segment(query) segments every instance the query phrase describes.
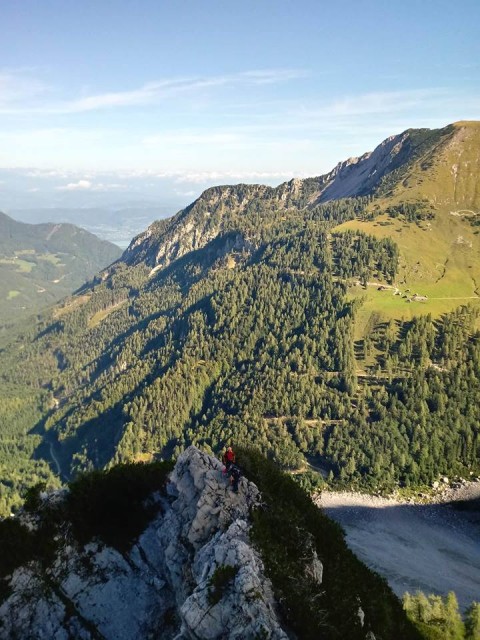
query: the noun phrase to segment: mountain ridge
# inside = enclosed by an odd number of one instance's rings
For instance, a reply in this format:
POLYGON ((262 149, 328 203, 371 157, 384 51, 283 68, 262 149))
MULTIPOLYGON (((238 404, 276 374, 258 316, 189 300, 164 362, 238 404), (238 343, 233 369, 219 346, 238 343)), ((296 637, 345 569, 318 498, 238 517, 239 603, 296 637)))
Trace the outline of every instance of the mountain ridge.
POLYGON ((452 143, 466 132, 477 132, 477 123, 464 123, 460 122, 439 130, 419 129, 410 129, 386 139, 371 152, 338 163, 330 172, 318 177, 302 179, 295 178, 276 187, 269 187, 261 185, 242 185, 212 187, 203 192, 197 200, 168 220, 155 223, 134 239, 123 255, 122 260, 131 265, 143 260, 152 268, 161 268, 190 250, 197 250, 228 228, 231 216, 235 215, 239 218, 248 213, 261 201, 262 206, 275 207, 280 212, 291 208, 308 211, 335 201, 364 196, 373 197, 377 200, 389 193, 392 201, 404 196, 396 196, 392 188, 384 181, 394 175, 396 182, 402 181, 406 184, 411 180, 412 166, 426 157, 424 162, 428 165, 430 155, 452 143))
POLYGON ((1 277, 0 296, 3 300, 0 320, 2 324, 12 324, 14 320, 24 318, 71 293, 101 269, 107 266, 120 256, 121 252, 119 248, 108 242, 102 241, 87 231, 69 223, 48 223, 32 224, 19 222, 0 211, 0 271, 1 277))
POLYGON ((254 451, 239 451, 246 477, 240 479, 238 492, 233 492, 218 460, 191 446, 181 454, 169 476, 167 464, 125 465, 78 479, 64 493, 31 495, 29 507, 16 518, 0 523, 0 537, 10 550, 17 540, 22 550, 0 560, 0 638, 76 637, 85 640, 133 640, 142 636, 181 640, 260 639, 285 640, 294 636, 308 639, 348 637, 352 640, 396 640, 398 631, 405 640, 420 640, 420 636, 401 609, 401 604, 378 575, 367 569, 346 547, 340 528, 327 518, 292 481, 254 451), (135 534, 122 541, 126 529, 141 516, 142 522, 135 534))

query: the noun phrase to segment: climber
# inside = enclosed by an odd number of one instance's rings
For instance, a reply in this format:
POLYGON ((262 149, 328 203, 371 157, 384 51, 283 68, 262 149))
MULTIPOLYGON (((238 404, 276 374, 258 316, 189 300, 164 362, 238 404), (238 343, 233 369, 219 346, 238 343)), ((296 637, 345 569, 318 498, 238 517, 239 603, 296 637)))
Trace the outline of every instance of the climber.
POLYGON ((240 470, 236 465, 232 463, 229 468, 227 474, 230 479, 230 483, 234 492, 238 494, 238 487, 240 478, 242 474, 240 470))
POLYGON ((231 465, 235 463, 235 454, 231 446, 228 446, 222 458, 222 460, 226 468, 227 475, 231 465))

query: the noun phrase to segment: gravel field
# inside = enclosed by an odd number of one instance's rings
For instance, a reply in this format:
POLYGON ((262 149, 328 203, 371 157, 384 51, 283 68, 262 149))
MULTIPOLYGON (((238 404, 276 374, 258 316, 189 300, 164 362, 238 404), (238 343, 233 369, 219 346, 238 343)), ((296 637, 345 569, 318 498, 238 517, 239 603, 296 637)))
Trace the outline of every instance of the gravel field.
POLYGON ((452 590, 456 593, 461 609, 465 608, 474 600, 480 602, 480 482, 472 482, 456 489, 447 489, 430 504, 414 504, 404 501, 345 492, 322 492, 315 500, 318 505, 324 508, 327 514, 342 525, 346 533, 346 540, 350 548, 369 566, 385 577, 396 594, 402 596, 406 591, 445 594, 452 590))

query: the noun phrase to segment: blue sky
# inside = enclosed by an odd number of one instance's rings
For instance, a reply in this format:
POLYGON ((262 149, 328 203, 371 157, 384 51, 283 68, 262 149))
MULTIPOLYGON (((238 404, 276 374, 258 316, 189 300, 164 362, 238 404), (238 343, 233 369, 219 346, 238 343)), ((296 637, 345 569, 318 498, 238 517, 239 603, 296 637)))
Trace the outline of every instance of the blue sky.
POLYGON ((150 198, 175 197, 188 201, 208 185, 246 181, 276 184, 295 176, 319 175, 331 169, 339 161, 372 149, 386 137, 410 127, 439 127, 460 119, 480 119, 480 2, 473 0, 362 1, 282 0, 136 0, 60 0, 6 0, 0 4, 1 41, 0 48, 0 195, 9 206, 24 201, 12 199, 14 178, 23 177, 22 192, 46 206, 66 201, 67 196, 110 194, 118 200, 142 193, 150 198))

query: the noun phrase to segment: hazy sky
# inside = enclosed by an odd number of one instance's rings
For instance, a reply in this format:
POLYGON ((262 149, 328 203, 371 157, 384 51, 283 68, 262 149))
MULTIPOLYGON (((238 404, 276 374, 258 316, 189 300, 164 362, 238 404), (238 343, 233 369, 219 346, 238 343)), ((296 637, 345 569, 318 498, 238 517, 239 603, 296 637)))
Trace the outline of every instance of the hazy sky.
MULTIPOLYGON (((186 199, 208 184, 245 181, 277 183, 294 176, 318 175, 329 170, 339 161, 374 148, 384 138, 410 127, 439 127, 459 119, 480 119, 480 1, 404 0, 395 3, 387 0, 241 0, 42 0, 0 1, 0 168, 37 168, 32 194, 42 191, 38 181, 45 174, 51 193, 120 192, 132 181, 158 181, 186 199)), ((0 174, 0 209, 3 191, 10 187, 7 171, 0 174)))

